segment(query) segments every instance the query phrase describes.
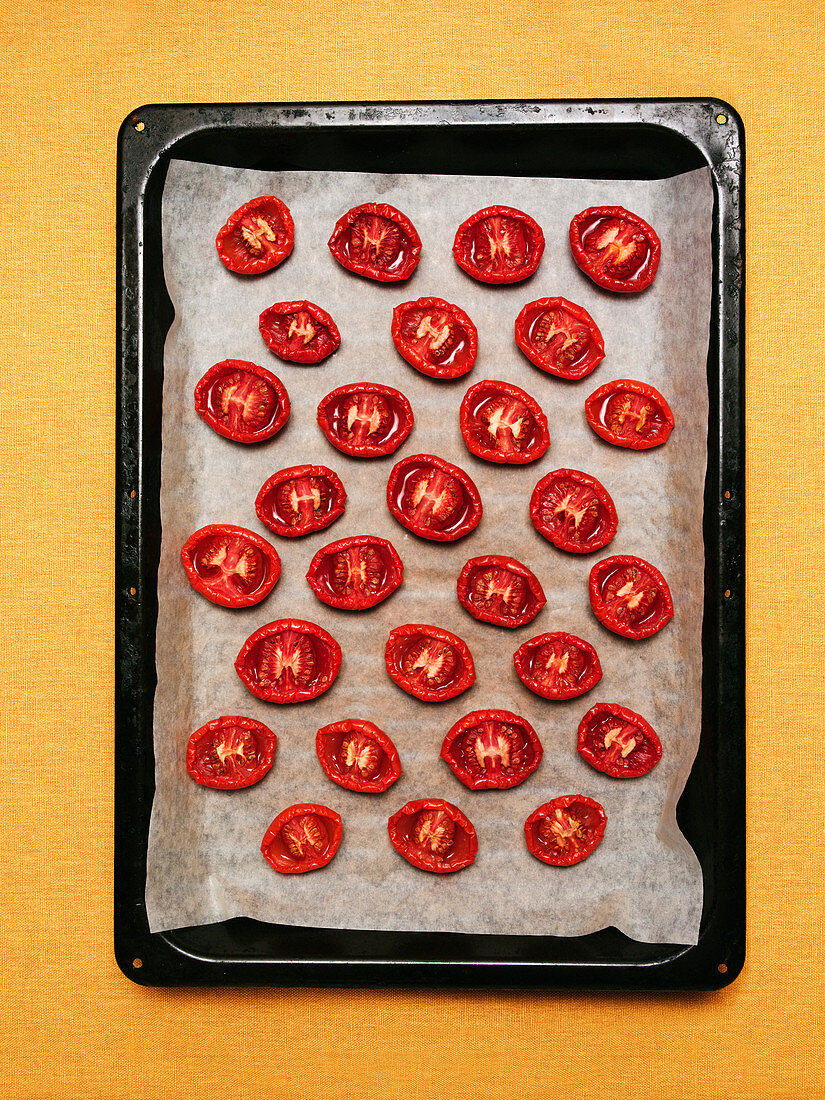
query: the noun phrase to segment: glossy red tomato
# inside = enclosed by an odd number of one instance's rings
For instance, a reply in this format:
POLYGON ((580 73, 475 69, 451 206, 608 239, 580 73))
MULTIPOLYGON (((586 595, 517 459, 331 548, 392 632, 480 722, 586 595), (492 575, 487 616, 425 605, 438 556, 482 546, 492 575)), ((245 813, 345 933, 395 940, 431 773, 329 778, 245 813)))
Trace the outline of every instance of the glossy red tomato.
POLYGON ((474 862, 478 848, 477 835, 471 822, 456 806, 441 799, 433 798, 410 801, 388 820, 388 832, 393 846, 409 863, 421 869, 438 873, 447 873, 463 869, 474 862))
POLYGON ((558 377, 571 380, 579 379, 590 373, 604 358, 605 349, 602 334, 590 315, 584 308, 560 297, 538 299, 524 306, 515 322, 515 337, 517 345, 532 363, 544 371, 558 377))
POLYGON ((355 273, 380 282, 396 282, 408 279, 418 264, 421 252, 421 241, 411 221, 397 209, 385 203, 365 203, 349 210, 336 224, 328 245, 335 259, 345 268, 355 273))
POLYGON ((373 607, 393 593, 403 582, 403 564, 395 549, 389 541, 376 536, 364 535, 348 537, 328 545, 317 552, 313 558, 306 576, 309 584, 316 596, 324 603, 337 609, 358 611, 373 607))
POLYGON ((555 546, 568 552, 586 554, 602 548, 610 542, 617 532, 618 520, 615 505, 608 492, 596 478, 577 470, 559 469, 546 474, 536 485, 530 500, 530 516, 534 527, 555 546))
POLYGON ((598 562, 590 571, 589 592, 592 609, 601 623, 616 634, 633 639, 647 638, 662 629, 673 617, 674 611, 671 593, 662 573, 649 563, 635 556, 617 555, 598 562))
POLYGON ((478 211, 459 226, 453 246, 454 257, 459 266, 476 280, 491 284, 504 284, 520 281, 535 273, 544 250, 544 234, 535 220, 523 212, 507 206, 493 206, 478 211))
POLYGON ((317 409, 317 421, 327 439, 340 451, 351 456, 368 458, 385 456, 395 451, 409 435, 414 425, 412 408, 406 397, 396 389, 376 383, 364 382, 345 385, 334 390, 323 398, 317 409))
POLYGON ((511 788, 521 783, 535 771, 541 761, 543 753, 541 743, 533 728, 524 718, 505 710, 482 710, 468 714, 453 726, 446 736, 441 749, 441 756, 464 785, 474 790, 511 788))
POLYGON ((242 527, 225 524, 213 524, 200 529, 190 536, 181 551, 182 562, 188 578, 193 588, 215 604, 233 608, 249 607, 262 601, 272 590, 280 577, 281 569, 280 559, 275 549, 262 537, 242 527))
POLYGON ((643 776, 654 768, 662 757, 662 746, 658 735, 644 718, 632 711, 617 704, 601 703, 595 705, 583 718, 578 728, 578 753, 597 770, 616 778, 627 778, 643 776))
POLYGON ((391 739, 378 727, 368 720, 346 719, 319 729, 316 738, 316 750, 320 763, 329 778, 348 790, 364 793, 383 793, 403 774, 398 753, 391 739))
POLYGON ((460 468, 434 455, 417 454, 401 459, 393 468, 387 485, 387 503, 392 514, 403 526, 418 536, 435 541, 454 541, 463 537, 478 526, 482 516, 482 502, 477 488, 471 478, 460 468))
POLYGON ((247 202, 234 212, 217 234, 216 245, 219 257, 226 267, 239 274, 258 274, 272 269, 281 263, 292 251, 294 244, 294 224, 288 207, 276 196, 264 196, 247 202))
POLYGON ((586 399, 585 406, 587 420, 593 430, 602 438, 616 446, 637 450, 648 449, 661 445, 667 440, 674 426, 674 416, 664 397, 653 387, 645 383, 627 379, 620 379, 601 386, 586 399))
POLYGON ((391 332, 393 342, 404 359, 423 374, 436 379, 448 379, 458 377, 471 370, 477 357, 478 345, 477 329, 466 313, 458 307, 439 298, 425 297, 417 300, 403 303, 394 308, 391 332))
POLYGON ((475 671, 472 656, 465 642, 450 632, 434 626, 419 624, 406 624, 392 630, 385 648, 385 660, 387 671, 395 683, 410 695, 427 702, 438 702, 453 698, 465 691, 475 682, 475 671))
POLYGON ((313 303, 303 300, 275 303, 260 314, 259 329, 266 344, 281 359, 292 363, 315 365, 337 350, 341 342, 339 330, 329 313, 313 303))
POLYGON ((504 381, 483 380, 471 387, 465 395, 460 408, 460 427, 466 445, 473 454, 492 463, 525 464, 540 459, 550 445, 547 420, 537 401, 518 386, 504 381))
POLYGON ((283 873, 301 873, 317 869, 329 863, 336 853, 342 840, 342 820, 339 814, 324 805, 311 803, 293 805, 280 813, 271 823, 262 840, 261 851, 268 863, 277 871, 283 873))
POLYGON ((285 387, 277 377, 266 369, 248 361, 228 359, 213 365, 197 383, 194 393, 196 410, 208 425, 220 435, 238 442, 262 442, 274 436, 286 423, 290 414, 290 401, 285 387))
POLYGON ((344 513, 346 493, 338 476, 327 467, 306 465, 291 467, 280 471, 270 477, 261 488, 256 498, 255 509, 259 519, 274 532, 285 537, 300 537, 328 527, 344 513))
POLYGON ((186 764, 188 773, 197 783, 214 789, 231 790, 248 787, 262 779, 272 767, 277 741, 276 735, 262 723, 246 717, 236 716, 222 716, 207 723, 192 734, 188 742, 186 764))
POLYGON ((571 248, 575 261, 582 271, 601 287, 615 292, 626 293, 643 290, 653 282, 659 265, 661 247, 659 238, 651 226, 640 217, 621 207, 602 206, 585 209, 571 220, 569 233, 571 248))
POLYGON ((602 671, 598 655, 592 646, 580 638, 564 632, 549 632, 529 640, 514 653, 514 662, 517 675, 530 690, 544 698, 554 700, 566 700, 586 693, 602 679, 602 671))
POLYGON ((476 619, 496 625, 514 628, 532 621, 546 604, 545 594, 537 578, 530 569, 512 557, 496 555, 486 555, 467 560, 457 581, 457 596, 463 607, 476 619))
POLYGON ((279 704, 300 702, 313 699, 328 690, 338 675, 342 658, 340 646, 329 633, 315 623, 297 619, 283 619, 266 624, 248 637, 241 649, 235 662, 236 671, 248 690, 260 699, 279 704))
POLYGON ((525 837, 529 851, 541 861, 556 866, 568 866, 581 862, 593 852, 603 838, 608 819, 602 806, 591 798, 581 795, 567 795, 553 799, 539 807, 525 821, 525 837))

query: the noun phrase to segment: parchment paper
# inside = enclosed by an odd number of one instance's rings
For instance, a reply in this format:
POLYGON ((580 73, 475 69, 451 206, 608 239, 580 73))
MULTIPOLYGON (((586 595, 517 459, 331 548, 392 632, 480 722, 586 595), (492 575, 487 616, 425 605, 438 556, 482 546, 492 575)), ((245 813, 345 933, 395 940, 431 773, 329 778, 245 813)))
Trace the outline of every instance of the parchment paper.
POLYGON ((176 316, 165 347, 157 673, 154 727, 157 784, 149 841, 146 901, 152 932, 246 915, 265 921, 321 927, 576 935, 613 925, 637 941, 695 943, 702 906, 701 866, 676 825, 675 807, 694 757, 699 737, 703 587, 702 505, 706 455, 712 192, 707 169, 654 182, 259 172, 174 161, 170 166, 163 202, 164 270, 176 316), (232 667, 244 639, 262 624, 288 615, 312 620, 331 632, 344 649, 343 669, 331 690, 311 703, 278 707, 251 696, 232 667), (426 542, 404 531, 387 510, 384 493, 389 472, 400 456, 432 452, 465 468, 480 489, 485 515, 473 534, 451 545, 426 542), (214 521, 244 525, 273 541, 282 557, 283 577, 268 600, 249 610, 220 609, 189 588, 179 550, 191 532, 214 521), (581 209, 596 204, 624 205, 651 222, 662 237, 662 261, 654 286, 639 296, 600 291, 574 264, 567 240, 568 221, 581 209), (466 712, 491 707, 510 709, 531 721, 546 749, 541 767, 512 791, 469 792, 438 757, 444 734, 466 712), (197 381, 213 363, 228 357, 257 361, 283 379, 292 401, 292 419, 273 440, 254 447, 219 438, 195 413, 192 394, 197 381), (548 416, 552 443, 543 460, 504 469, 471 456, 459 435, 458 408, 467 387, 484 378, 511 380, 535 396, 548 416), (608 548, 591 556, 565 555, 536 533, 528 517, 529 494, 542 474, 561 466, 583 469, 600 479, 616 501, 620 530, 608 548), (326 441, 314 420, 319 399, 345 382, 376 381, 400 388, 412 402, 416 427, 396 455, 368 461, 343 456, 326 441), (525 283, 493 288, 474 282, 454 264, 451 248, 457 225, 480 207, 500 203, 525 210, 543 226, 548 246, 537 274, 525 283), (346 272, 332 258, 326 243, 336 220, 353 205, 372 200, 392 203, 411 217, 424 243, 420 265, 407 284, 379 284, 346 272), (648 641, 625 641, 599 625, 586 597, 589 569, 602 555, 637 553, 663 570, 675 600, 675 620, 648 641), (576 384, 562 381, 533 368, 513 343, 513 321, 526 301, 559 294, 587 308, 602 330, 608 354, 596 371, 576 384), (390 538, 406 566, 403 587, 365 614, 335 611, 317 601, 304 577, 316 550, 341 537, 366 533, 390 538), (480 354, 472 373, 452 382, 436 382, 416 372, 395 352, 389 332, 393 306, 426 295, 442 297, 463 307, 478 325, 480 354), (451 702, 430 705, 407 696, 386 676, 383 654, 389 630, 405 622, 431 623, 454 631, 469 644, 478 672, 475 686, 451 702), (244 714, 265 722, 279 738, 274 767, 261 783, 245 790, 221 793, 192 783, 184 767, 189 733, 220 714, 244 714), (478 831, 479 854, 473 867, 440 877, 411 867, 390 846, 385 822, 407 799, 445 797, 466 812, 478 831), (331 527, 305 539, 279 539, 257 521, 253 500, 267 476, 304 461, 327 465, 340 474, 348 494, 347 512, 331 527), (488 553, 510 553, 536 572, 549 601, 537 619, 516 631, 476 622, 455 598, 456 579, 467 558, 488 553), (393 738, 405 769, 402 778, 382 796, 349 793, 326 779, 314 752, 316 730, 345 716, 372 719, 393 738), (595 436, 584 419, 584 399, 598 386, 619 376, 645 380, 661 390, 675 411, 676 428, 665 447, 639 453, 610 446, 595 436), (619 702, 647 717, 665 746, 661 764, 645 778, 621 782, 594 771, 575 753, 577 723, 597 701, 619 702), (279 268, 258 278, 235 277, 218 262, 213 238, 230 212, 252 197, 272 193, 288 203, 296 224, 295 252, 279 268), (562 704, 542 700, 523 687, 513 669, 512 653, 526 639, 550 630, 566 630, 596 645, 605 677, 589 694, 562 704), (565 793, 582 793, 601 801, 609 818, 604 841, 590 858, 573 868, 550 868, 527 853, 523 821, 541 803, 565 793), (280 876, 265 863, 258 846, 270 821, 292 802, 321 801, 344 818, 344 843, 327 869, 304 875, 280 876), (320 366, 284 364, 267 349, 258 332, 258 314, 273 302, 307 298, 331 312, 342 332, 341 350, 320 366))

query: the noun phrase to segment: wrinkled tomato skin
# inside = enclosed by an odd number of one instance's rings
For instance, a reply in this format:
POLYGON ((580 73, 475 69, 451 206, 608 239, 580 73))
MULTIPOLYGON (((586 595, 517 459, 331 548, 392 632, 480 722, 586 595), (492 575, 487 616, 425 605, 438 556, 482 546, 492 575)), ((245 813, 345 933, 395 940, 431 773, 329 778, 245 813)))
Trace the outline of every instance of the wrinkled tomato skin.
POLYGON ((246 639, 235 662, 236 671, 244 684, 253 695, 268 702, 282 704, 302 702, 314 699, 329 689, 340 671, 342 656, 340 647, 333 637, 317 624, 299 619, 284 619, 265 624, 246 639))
POLYGON ((291 254, 294 244, 294 224, 288 207, 276 196, 264 196, 245 203, 232 214, 216 236, 216 247, 222 263, 230 270, 238 274, 249 275, 259 274, 273 269, 291 254))
POLYGON ((189 775, 198 783, 213 789, 230 790, 246 788, 260 781, 271 769, 277 744, 277 736, 261 722, 243 716, 222 716, 203 725, 190 736, 187 748, 186 764, 189 775), (247 763, 249 751, 255 754, 251 764, 247 763), (239 755, 245 762, 242 766, 234 762, 239 755), (226 748, 245 751, 228 751, 221 755, 226 748), (230 762, 224 767, 225 759, 230 762))
POLYGON ((334 353, 341 344, 340 333, 331 315, 320 307, 306 300, 274 303, 259 315, 259 329, 262 337, 272 352, 284 361, 301 365, 315 365, 334 353))
POLYGON ((200 529, 191 535, 181 550, 181 558, 188 579, 194 589, 213 603, 230 608, 242 608, 256 605, 266 598, 275 586, 281 574, 281 562, 276 550, 262 537, 242 527, 225 524, 213 524, 200 529))
POLYGON ((478 849, 477 834, 471 822, 456 806, 442 799, 417 799, 407 803, 388 820, 388 831, 391 842, 400 855, 416 868, 436 873, 449 873, 465 868, 474 862, 478 849), (431 843, 426 842, 428 834, 433 837, 431 843), (439 843, 438 834, 444 836, 443 842, 439 843))
POLYGON ((468 534, 479 525, 483 510, 480 495, 474 482, 464 471, 438 456, 426 454, 418 454, 402 458, 392 469, 387 488, 387 503, 392 514, 405 528, 420 537, 434 541, 455 541, 468 534), (446 495, 451 501, 445 506, 439 502, 446 495), (418 490, 423 487, 423 495, 416 501, 418 490), (432 492, 426 492, 429 485, 435 486, 432 492), (435 499, 432 493, 439 493, 435 499))
POLYGON ((612 632, 633 640, 645 639, 660 631, 674 616, 674 606, 669 586, 660 571, 641 558, 629 555, 616 555, 602 560, 594 565, 590 572, 589 591, 591 606, 598 620, 612 632), (642 598, 650 605, 634 615, 632 608, 623 611, 625 594, 632 600, 636 594, 637 607, 642 598), (630 587, 624 595, 619 594, 629 583, 630 587), (653 600, 649 598, 650 589, 655 589, 653 600), (610 590, 618 584, 616 594, 610 590), (633 583, 634 575, 640 583, 633 583))
POLYGON ((664 397, 653 387, 648 384, 628 379, 619 379, 601 386, 586 399, 585 406, 586 417, 593 431, 603 439, 616 446, 636 450, 652 449, 665 443, 674 427, 675 421, 673 413, 664 397))
POLYGON ((555 798, 539 807, 525 821, 525 837, 529 852, 543 862, 558 867, 576 865, 591 855, 603 838, 608 819, 602 806, 591 798, 581 795, 568 795, 555 798), (572 818, 579 826, 579 836, 558 837, 565 842, 559 845, 552 840, 552 826, 557 823, 560 835, 572 828, 572 818))
POLYGON ((548 700, 562 701, 580 696, 593 688, 602 679, 602 670, 598 656, 594 647, 582 639, 565 632, 549 632, 529 640, 514 653, 514 664, 518 677, 532 692, 548 700), (552 663, 552 669, 547 668, 552 663))
POLYGON ((497 555, 486 555, 467 560, 457 581, 457 595, 462 606, 477 620, 503 627, 516 628, 532 621, 546 605, 546 598, 539 580, 530 569, 512 557, 497 555))
POLYGON ((327 467, 306 465, 286 468, 271 476, 260 489, 255 502, 256 513, 261 522, 277 534, 286 537, 301 537, 328 527, 343 514, 347 497, 343 485, 337 475, 327 467))
POLYGON ((333 390, 322 399, 317 409, 317 421, 327 440, 340 451, 354 457, 365 458, 382 457, 392 453, 407 439, 414 425, 414 418, 410 402, 399 390, 376 383, 365 382, 346 385, 333 390))
POLYGON ((542 457, 550 445, 550 440, 547 420, 538 402, 518 386, 504 381, 482 380, 468 390, 460 406, 460 426, 463 439, 471 453, 489 462, 522 465, 535 461, 542 457))
POLYGON ((453 726, 445 737, 440 755, 463 784, 472 790, 509 789, 522 783, 538 768, 543 755, 543 749, 534 729, 524 718, 505 710, 482 710, 468 714, 453 726))
POLYGON ((354 273, 379 282, 398 282, 407 280, 416 268, 421 254, 421 242, 415 227, 407 216, 392 206, 380 203, 365 203, 351 209, 338 220, 328 243, 331 253, 341 266, 354 273), (359 243, 362 239, 362 232, 369 240, 371 233, 374 243, 380 235, 387 244, 384 257, 375 256, 375 249, 366 255, 360 254, 359 243))
POLYGON ((661 244, 658 236, 649 224, 640 217, 621 207, 590 207, 572 218, 569 233, 571 249, 576 264, 594 282, 605 289, 619 293, 631 293, 643 290, 654 282, 660 260, 661 244), (614 265, 613 258, 615 253, 611 243, 603 248, 598 247, 598 242, 605 234, 610 237, 615 229, 630 255, 626 260, 627 268, 614 265))
POLYGON ((412 696, 426 702, 440 702, 454 698, 469 688, 475 681, 475 671, 472 656, 465 642, 450 632, 434 626, 421 624, 406 624, 391 630, 385 649, 385 661, 388 674, 399 687, 412 696), (427 675, 427 669, 432 666, 432 675, 427 675))
POLYGON ((332 781, 349 790, 361 793, 383 793, 402 775, 402 768, 397 749, 388 735, 370 721, 356 719, 346 719, 319 729, 316 738, 316 753, 325 773, 332 781))
POLYGON ((394 592, 403 582, 403 565, 397 552, 389 541, 376 536, 364 535, 348 537, 328 545, 317 552, 313 558, 306 576, 309 584, 318 599, 329 606, 342 610, 361 611, 375 606, 394 592))
POLYGON ((252 362, 232 359, 227 359, 212 366, 197 383, 194 393, 196 411, 213 430, 224 437, 237 442, 254 443, 266 441, 283 428, 290 416, 290 402, 285 386, 274 374, 252 362))
POLYGON ((261 844, 262 855, 275 870, 281 873, 303 873, 321 868, 330 862, 339 848, 343 833, 342 820, 339 814, 324 805, 311 803, 293 805, 280 813, 268 827, 261 844), (294 850, 296 835, 304 850, 300 854, 294 850), (301 823, 309 819, 310 830, 301 829, 301 823), (307 832, 313 843, 306 844, 307 832))
POLYGON ((453 251, 456 262, 465 272, 478 281, 493 285, 508 284, 524 280, 535 272, 541 259, 545 244, 543 232, 537 222, 524 212, 505 206, 493 206, 479 210, 460 225, 456 234, 453 251))
POLYGON ((594 320, 584 308, 560 296, 535 300, 524 306, 515 322, 515 339, 519 348, 533 364, 547 373, 563 379, 576 380, 590 374, 604 358, 605 350, 603 337, 594 320))
POLYGON ((588 554, 603 548, 615 537, 618 527, 618 518, 614 502, 604 486, 594 477, 583 472, 564 468, 547 473, 537 484, 530 499, 530 517, 535 529, 559 549, 575 554, 588 554), (584 533, 578 533, 583 524, 585 528, 584 533))
POLYGON ((478 351, 478 336, 476 326, 462 309, 439 298, 425 297, 417 300, 403 303, 394 308, 391 332, 393 343, 403 358, 422 374, 435 379, 450 379, 462 376, 471 370, 476 360, 478 351))
POLYGON ((660 739, 650 724, 640 715, 618 704, 602 703, 595 705, 582 719, 578 728, 577 749, 582 758, 597 770, 614 778, 636 778, 647 774, 657 765, 662 756, 662 747, 660 739))

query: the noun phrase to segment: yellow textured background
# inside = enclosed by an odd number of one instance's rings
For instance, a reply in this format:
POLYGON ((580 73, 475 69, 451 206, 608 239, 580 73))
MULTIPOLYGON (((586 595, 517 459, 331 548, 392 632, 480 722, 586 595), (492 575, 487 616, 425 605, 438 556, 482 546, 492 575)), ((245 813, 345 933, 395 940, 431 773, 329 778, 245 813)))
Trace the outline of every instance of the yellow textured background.
POLYGON ((823 329, 823 18, 816 2, 731 2, 515 0, 283 0, 273 3, 2 0, 2 326, 2 524, 3 659, 2 858, 4 873, 0 1097, 16 1098, 294 1098, 513 1098, 582 1095, 608 1100, 825 1097, 821 984, 823 848, 822 381, 823 329), (145 102, 705 96, 729 100, 743 116, 747 135, 748 333, 749 956, 741 978, 721 994, 701 996, 560 995, 307 991, 141 990, 120 975, 112 956, 113 560, 115 367, 115 142, 118 125, 130 110, 145 102))

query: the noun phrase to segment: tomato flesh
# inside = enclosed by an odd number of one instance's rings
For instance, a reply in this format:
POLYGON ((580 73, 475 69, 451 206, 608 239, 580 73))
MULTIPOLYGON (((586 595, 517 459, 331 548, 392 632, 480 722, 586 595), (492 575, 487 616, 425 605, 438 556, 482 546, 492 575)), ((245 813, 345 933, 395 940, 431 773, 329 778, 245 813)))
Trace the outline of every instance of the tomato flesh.
POLYGON ((419 536, 437 541, 453 541, 464 536, 479 524, 482 513, 482 504, 476 486, 465 472, 443 459, 430 455, 412 455, 398 462, 391 473, 387 490, 387 501, 391 512, 401 524, 419 536))
POLYGON ((512 283, 527 278, 536 270, 544 249, 544 238, 541 228, 529 215, 509 207, 495 206, 478 211, 464 222, 457 231, 453 249, 456 261, 461 268, 477 280, 494 284, 512 283))
POLYGON ((247 639, 238 655, 235 666, 239 676, 249 690, 258 697, 274 703, 289 703, 310 700, 327 691, 337 677, 341 664, 341 650, 337 643, 325 630, 313 623, 295 619, 286 619, 266 624, 247 639))
POLYGON ((541 369, 555 376, 567 379, 579 379, 590 373, 604 358, 604 342, 600 331, 588 312, 581 307, 561 297, 539 299, 524 306, 516 321, 515 336, 517 344, 528 359, 541 369))
POLYGON ((274 196, 265 196, 246 203, 233 213, 218 233, 216 239, 216 247, 221 260, 228 269, 239 274, 258 274, 272 269, 282 262, 292 251, 294 244, 294 225, 289 209, 281 200, 274 196))
POLYGON ((316 751, 323 768, 328 777, 346 789, 364 793, 381 793, 389 788, 402 774, 401 763, 395 746, 386 733, 372 723, 364 720, 347 719, 319 729, 316 738, 316 751))
POLYGON ((636 292, 646 288, 653 282, 658 268, 661 246, 658 236, 649 224, 636 215, 620 207, 595 207, 584 210, 573 219, 570 226, 570 243, 574 258, 579 267, 597 284, 607 289, 623 293, 636 292))
POLYGON ((584 694, 602 679, 601 665, 595 649, 583 639, 564 632, 551 632, 526 641, 515 653, 514 662, 517 675, 530 690, 544 698, 554 700, 565 700, 584 694))
POLYGON ((423 298, 396 306, 393 313, 392 334, 393 342, 402 356, 421 373, 434 378, 452 378, 461 376, 471 370, 477 357, 478 340, 476 327, 464 311, 458 307, 438 298, 423 298))
POLYGON ((470 388, 463 399, 460 411, 460 424, 463 438, 469 450, 477 456, 496 463, 523 464, 535 461, 543 455, 550 444, 547 420, 538 403, 522 389, 510 383, 485 379, 470 388))
POLYGON ((329 441, 342 452, 357 457, 379 457, 394 452, 408 436, 414 424, 412 410, 406 397, 399 390, 373 383, 359 383, 334 390, 323 399, 318 407, 317 419, 320 426, 329 441))
POLYGON ((235 608, 251 606, 261 602, 270 593, 280 577, 281 569, 280 559, 274 548, 265 540, 253 532, 231 525, 210 525, 195 532, 187 541, 181 551, 182 562, 191 586, 212 602, 222 606, 235 608))
POLYGON ((538 579, 526 566, 510 557, 495 555, 488 555, 471 559, 464 566, 457 582, 457 593, 459 601, 476 619, 496 625, 515 628, 533 620, 546 604, 545 595, 538 579))
POLYGON ((391 631, 385 650, 385 661, 388 673, 397 685, 410 695, 428 702, 447 700, 459 695, 475 682, 475 672, 472 657, 466 643, 455 635, 436 627, 417 624, 407 624, 391 631))
POLYGON ((187 769, 191 777, 200 784, 211 788, 228 790, 244 788, 257 782, 265 776, 272 766, 277 739, 274 733, 261 723, 245 717, 223 716, 206 724, 192 734, 187 745, 187 769))
POLYGON ((597 479, 580 471, 561 469, 546 474, 537 484, 531 497, 530 512, 532 523, 539 532, 559 549, 574 553, 590 553, 607 545, 617 533, 618 519, 614 502, 605 488, 597 479))
POLYGON ((546 863, 558 866, 569 866, 580 862, 591 855, 603 838, 607 821, 607 817, 602 806, 596 801, 581 795, 569 795, 556 798, 541 806, 528 817, 525 826, 525 836, 528 848, 534 856, 546 863))
POLYGON ((320 868, 329 863, 339 848, 342 837, 342 820, 336 812, 324 806, 316 804, 299 804, 290 807, 277 816, 266 831, 261 844, 261 851, 264 857, 276 871, 283 873, 302 873, 320 868))
POLYGON ((261 488, 256 498, 255 509, 259 519, 277 534, 288 537, 299 537, 326 528, 343 514, 346 501, 346 493, 340 480, 332 470, 322 466, 299 466, 280 471, 268 479, 261 488))
POLYGON ((216 364, 207 371, 197 384, 194 393, 196 411, 209 426, 220 435, 238 442, 259 442, 272 438, 286 423, 290 414, 290 404, 286 389, 278 378, 264 368, 247 361, 229 359, 216 364))
POLYGON ((422 799, 409 802, 388 820, 388 830, 392 844, 405 859, 416 867, 438 873, 448 873, 465 868, 474 862, 478 847, 477 836, 473 825, 457 807, 441 799, 422 799))
POLYGON ((388 204, 366 203, 351 209, 336 224, 328 245, 335 259, 348 270, 371 279, 384 282, 403 281, 410 277, 418 263, 421 251, 421 241, 411 221, 402 213, 388 204))
POLYGON ((660 571, 643 559, 632 556, 616 556, 599 561, 591 570, 589 587, 591 606, 599 621, 613 632, 632 639, 646 638, 662 629, 673 616, 673 601, 668 585, 660 571))
POLYGON ((663 396, 654 388, 646 384, 625 378, 603 385, 587 398, 585 405, 587 420, 593 430, 602 438, 615 445, 636 450, 648 449, 664 444, 674 427, 673 413, 663 396))
POLYGON ((458 778, 470 789, 506 789, 520 784, 538 767, 543 755, 541 744, 533 728, 524 718, 507 711, 485 710, 468 714, 451 728, 442 744, 441 755, 458 778))
POLYGON ((345 610, 363 610, 377 605, 398 588, 403 579, 403 565, 390 541, 373 536, 357 536, 343 539, 320 550, 313 559, 307 574, 307 580, 318 598, 330 606, 345 610))
POLYGON ((276 303, 264 310, 259 316, 259 330, 269 349, 285 361, 301 364, 315 364, 331 355, 340 345, 341 340, 338 328, 330 315, 314 303, 302 300, 298 301, 276 303))
POLYGON ((597 770, 616 778, 631 778, 645 775, 655 767, 662 755, 662 746, 658 735, 643 717, 617 704, 601 703, 593 707, 581 720, 578 730, 578 753, 597 770))

